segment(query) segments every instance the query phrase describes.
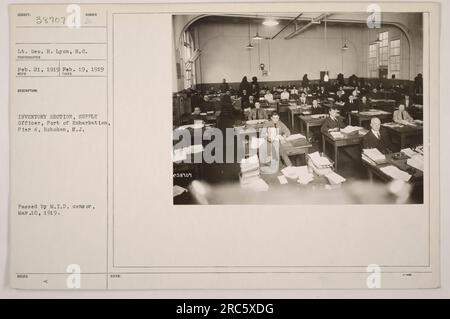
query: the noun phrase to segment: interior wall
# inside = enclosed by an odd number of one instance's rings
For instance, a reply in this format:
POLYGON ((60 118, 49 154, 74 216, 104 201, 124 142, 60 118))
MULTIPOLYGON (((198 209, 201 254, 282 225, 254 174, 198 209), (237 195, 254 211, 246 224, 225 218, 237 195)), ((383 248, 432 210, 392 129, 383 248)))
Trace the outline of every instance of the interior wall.
MULTIPOLYGON (((240 82, 244 74, 250 78, 255 75, 261 82, 282 81, 299 81, 306 72, 311 80, 318 79, 321 70, 329 69, 331 78, 342 72, 346 78, 352 74, 362 77, 368 77, 368 45, 375 40, 379 32, 389 31, 389 40, 401 39, 401 68, 400 79, 413 80, 417 73, 422 73, 422 18, 420 14, 401 14, 385 13, 382 17, 383 21, 393 21, 401 25, 401 29, 395 26, 383 24, 380 29, 368 29, 365 23, 357 23, 366 20, 366 14, 342 14, 336 13, 331 18, 344 20, 350 23, 336 25, 327 23, 327 44, 325 44, 324 23, 312 26, 304 32, 288 41, 283 38, 294 30, 292 25, 272 40, 251 41, 255 47, 251 50, 245 48, 249 41, 248 33, 249 29, 248 20, 243 18, 227 19, 200 19, 188 29, 193 36, 195 44, 202 52, 196 63, 197 84, 218 83, 225 77, 229 83, 240 82), (263 62, 270 75, 264 77, 259 67, 263 62), (345 41, 350 49, 344 51, 340 49, 345 41)), ((180 62, 177 49, 179 36, 184 23, 195 16, 174 16, 175 59, 180 62)), ((283 24, 273 27, 252 23, 250 27, 250 36, 254 35, 258 29, 260 35, 272 36, 282 28, 283 24)), ((174 82, 178 90, 183 89, 183 79, 174 82)))

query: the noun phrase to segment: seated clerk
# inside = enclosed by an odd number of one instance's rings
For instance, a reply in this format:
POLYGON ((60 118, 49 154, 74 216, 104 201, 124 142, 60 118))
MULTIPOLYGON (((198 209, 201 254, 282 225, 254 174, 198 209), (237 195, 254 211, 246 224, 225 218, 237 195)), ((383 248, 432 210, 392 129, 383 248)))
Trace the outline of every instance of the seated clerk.
POLYGON ((373 88, 373 89, 369 95, 370 99, 382 99, 383 95, 379 92, 377 88, 373 88))
POLYGON ((221 98, 221 104, 222 108, 227 106, 231 106, 232 105, 231 94, 230 96, 230 91, 226 91, 226 92, 221 98))
POLYGON ((346 101, 345 92, 342 90, 338 90, 336 93, 335 102, 337 103, 344 104, 346 101))
POLYGON ((201 114, 201 109, 199 107, 195 107, 195 108, 190 118, 190 123, 195 123, 197 121, 203 120, 203 118, 201 114))
POLYGON ((228 83, 227 84, 225 77, 220 85, 220 92, 222 92, 222 93, 230 90, 230 87, 228 83))
POLYGON ((254 106, 255 101, 253 96, 251 94, 249 97, 249 102, 248 107, 253 108, 254 106))
POLYGON ((324 114, 326 113, 323 107, 318 103, 318 99, 313 99, 311 109, 310 108, 311 114, 324 114))
POLYGON ((250 95, 252 95, 254 99, 255 100, 259 100, 260 90, 259 85, 258 83, 253 81, 251 84, 250 93, 250 95))
POLYGON ((212 85, 210 88, 206 93, 209 95, 213 95, 217 93, 214 87, 212 85))
POLYGON ((290 94, 293 95, 298 95, 299 93, 298 88, 297 90, 296 86, 293 86, 291 90, 290 89, 290 94))
POLYGON ((379 118, 376 117, 372 118, 370 123, 371 129, 363 138, 362 144, 364 149, 377 148, 381 153, 386 154, 391 153, 393 148, 389 137, 388 133, 383 130, 380 130, 381 126, 381 122, 379 118))
POLYGON ((409 95, 405 95, 401 102, 405 107, 405 109, 408 109, 410 107, 414 104, 412 100, 409 95))
POLYGON ((328 94, 327 91, 326 91, 324 86, 321 86, 317 93, 317 97, 322 100, 326 100, 328 98, 328 94))
POLYGON ((249 108, 249 100, 250 96, 245 88, 244 90, 243 88, 241 95, 240 94, 241 100, 241 107, 242 109, 249 108))
POLYGON ((277 112, 273 112, 269 121, 265 122, 263 127, 266 128, 276 128, 278 132, 276 133, 279 135, 286 137, 290 136, 290 131, 286 125, 282 122, 280 121, 279 116, 277 112))
POLYGON ((322 133, 336 132, 345 127, 345 124, 343 120, 338 114, 338 110, 335 106, 331 106, 329 110, 329 117, 327 117, 322 125, 321 130, 322 133))
POLYGON ((255 102, 254 109, 253 107, 250 111, 249 118, 248 116, 249 120, 253 120, 268 119, 268 116, 266 110, 260 107, 260 103, 259 102, 255 102))
POLYGON ((290 95, 286 88, 282 91, 280 98, 282 99, 280 100, 289 100, 289 97, 290 95))
POLYGON ((371 103, 370 103, 365 95, 361 97, 361 101, 358 104, 358 108, 359 112, 367 111, 372 108, 372 107, 371 103))
POLYGON ((303 92, 302 91, 301 96, 298 103, 301 105, 307 105, 309 101, 308 100, 305 93, 303 92))
POLYGON ((400 124, 409 123, 413 121, 413 119, 405 109, 405 105, 401 104, 400 103, 398 110, 394 111, 393 116, 393 121, 400 124))
POLYGON ((344 105, 342 114, 345 118, 346 117, 353 111, 359 111, 359 108, 358 103, 353 95, 349 95, 348 100, 344 105))
POLYGON ((206 107, 204 98, 203 97, 200 93, 196 92, 191 96, 191 108, 193 112, 196 108, 199 108, 201 110, 205 110, 206 107))
POLYGON ((360 91, 358 86, 357 85, 353 91, 352 90, 352 95, 356 97, 360 95, 361 91, 360 91))
POLYGON ((268 90, 264 96, 264 98, 267 102, 271 103, 269 102, 274 102, 272 93, 268 90))

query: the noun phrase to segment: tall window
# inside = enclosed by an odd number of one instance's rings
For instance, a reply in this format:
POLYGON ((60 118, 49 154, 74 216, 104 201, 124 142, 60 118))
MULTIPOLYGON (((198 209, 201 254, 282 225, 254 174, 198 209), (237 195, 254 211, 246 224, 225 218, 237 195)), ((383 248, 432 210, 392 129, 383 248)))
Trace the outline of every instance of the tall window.
POLYGON ((380 44, 379 45, 379 66, 388 66, 389 50, 388 33, 387 31, 385 32, 379 33, 379 40, 381 40, 380 44))
POLYGON ((394 40, 390 41, 390 61, 389 68, 391 76, 394 75, 397 80, 400 76, 400 40, 398 39, 399 40, 394 40))
POLYGON ((374 78, 378 77, 378 49, 377 44, 370 44, 369 47, 368 69, 368 74, 369 78, 374 78))
POLYGON ((183 37, 183 57, 185 65, 184 66, 184 77, 185 81, 184 82, 185 88, 190 88, 195 82, 195 68, 194 61, 191 60, 194 54, 194 42, 190 33, 188 32, 184 32, 183 37))

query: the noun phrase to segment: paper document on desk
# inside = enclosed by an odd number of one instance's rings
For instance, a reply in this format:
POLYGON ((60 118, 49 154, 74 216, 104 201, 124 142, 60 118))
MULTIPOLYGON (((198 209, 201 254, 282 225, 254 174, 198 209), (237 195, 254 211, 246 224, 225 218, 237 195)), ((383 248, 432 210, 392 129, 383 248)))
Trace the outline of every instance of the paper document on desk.
POLYGON ((313 114, 312 116, 311 114, 311 118, 315 119, 322 118, 328 116, 325 114, 313 114))
POLYGON ((380 168, 381 171, 392 178, 396 180, 401 180, 407 182, 409 181, 412 175, 411 175, 406 172, 401 170, 395 166, 391 165, 390 165, 388 166, 387 166, 380 168))
POLYGON ((173 188, 173 197, 179 196, 180 195, 185 192, 187 192, 187 189, 184 188, 180 186, 176 185, 174 185, 173 188))
POLYGON ((385 123, 381 125, 383 126, 393 128, 403 127, 402 126, 402 124, 393 122, 389 122, 391 123, 385 123))
POLYGON ((346 181, 346 179, 340 175, 334 172, 328 173, 330 174, 325 175, 328 180, 329 180, 330 184, 337 185, 335 184, 340 184, 346 181))
POLYGON ((330 136, 331 135, 333 139, 340 139, 345 138, 345 135, 343 133, 339 132, 330 132, 330 136))
POLYGON ((286 137, 286 141, 292 141, 300 139, 305 139, 307 138, 303 135, 298 133, 299 134, 295 134, 288 136, 290 137, 286 137))
POLYGON ((423 155, 417 154, 407 160, 407 164, 412 167, 422 171, 424 170, 424 160, 423 155))
POLYGON ((380 152, 377 148, 373 148, 369 149, 363 149, 363 155, 367 156, 369 159, 376 163, 382 163, 386 161, 386 159, 385 155, 380 152))
POLYGON ((407 148, 403 149, 400 151, 406 155, 411 158, 416 155, 418 154, 418 153, 414 151, 410 148, 407 148))
POLYGON ((327 157, 323 156, 320 156, 319 152, 316 151, 316 152, 309 154, 308 155, 311 160, 315 166, 320 167, 326 166, 330 166, 332 165, 330 161, 327 157))
POLYGON ((280 184, 284 185, 282 184, 287 184, 288 182, 288 181, 285 176, 281 175, 276 177, 278 178, 278 179, 280 183, 280 184))
POLYGON ((364 128, 360 127, 361 126, 355 126, 349 125, 339 131, 345 134, 349 134, 360 130, 364 128))
POLYGON ((264 119, 260 119, 258 120, 249 120, 245 122, 247 123, 245 124, 254 125, 266 122, 268 120, 264 119))

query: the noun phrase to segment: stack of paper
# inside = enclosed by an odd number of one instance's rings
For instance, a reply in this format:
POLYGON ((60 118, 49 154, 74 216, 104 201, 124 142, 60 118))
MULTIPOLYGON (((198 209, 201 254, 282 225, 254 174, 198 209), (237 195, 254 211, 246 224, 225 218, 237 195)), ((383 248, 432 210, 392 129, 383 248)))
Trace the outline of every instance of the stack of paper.
POLYGON ((330 174, 325 175, 328 180, 329 180, 330 184, 334 185, 341 184, 341 183, 346 181, 346 179, 340 175, 334 172, 328 173, 330 174))
POLYGON ((402 127, 402 124, 393 122, 389 122, 391 123, 387 123, 381 124, 386 127, 395 128, 402 127))
POLYGON ((362 127, 349 125, 344 128, 340 130, 340 132, 347 135, 358 134, 358 132, 362 129, 363 129, 362 127))
POLYGON ((400 151, 406 155, 411 158, 416 155, 418 154, 418 153, 414 151, 410 148, 407 148, 403 149, 400 151))
POLYGON ((292 179, 296 179, 300 177, 301 176, 306 175, 310 172, 308 172, 308 168, 305 164, 305 166, 288 166, 281 170, 282 174, 287 177, 292 179))
POLYGON ((261 119, 257 120, 250 120, 246 121, 246 124, 253 125, 263 123, 267 121, 266 119, 261 119))
POLYGON ((282 184, 287 184, 288 182, 288 181, 284 175, 279 175, 281 176, 277 176, 278 179, 280 183, 280 184, 284 185, 282 184))
POLYGON ((180 195, 185 192, 187 192, 187 189, 184 188, 180 186, 176 185, 174 185, 173 188, 173 197, 179 196, 180 195))
POLYGON ((398 168, 392 165, 388 165, 390 166, 387 166, 380 168, 381 171, 392 178, 396 180, 401 180, 405 182, 409 181, 409 180, 411 177, 411 175, 406 172, 401 170, 398 168))
POLYGON ((312 116, 311 114, 311 118, 315 119, 322 118, 326 117, 326 114, 313 114, 312 116))
POLYGON ((257 155, 254 155, 246 159, 242 159, 240 165, 240 180, 241 186, 247 186, 254 183, 259 179, 260 179, 260 171, 259 160, 257 155))
POLYGON ((424 170, 424 162, 423 155, 418 154, 414 156, 407 160, 407 164, 410 166, 422 171, 424 170))
POLYGON ((345 138, 345 135, 343 133, 339 132, 330 132, 330 136, 331 135, 333 139, 340 139, 345 138))
POLYGON ((321 156, 316 150, 316 152, 309 154, 308 155, 308 156, 311 160, 313 164, 317 167, 323 168, 324 167, 331 167, 332 165, 332 164, 328 158, 324 156, 321 156))
POLYGON ((300 166, 302 167, 298 167, 298 183, 305 185, 314 180, 314 175, 308 170, 308 166, 300 166))
POLYGON ((313 169, 314 173, 315 173, 320 176, 326 175, 332 172, 332 164, 327 157, 321 156, 320 156, 319 152, 313 152, 315 153, 308 154, 307 157, 309 158, 308 165, 313 169))
POLYGON ((306 141, 306 137, 304 135, 300 134, 293 134, 286 138, 286 141, 293 141, 301 139, 305 139, 306 141))
POLYGON ((386 161, 386 158, 384 154, 382 154, 377 148, 374 148, 370 149, 363 149, 362 155, 362 159, 371 164, 376 165, 387 162, 386 161))

